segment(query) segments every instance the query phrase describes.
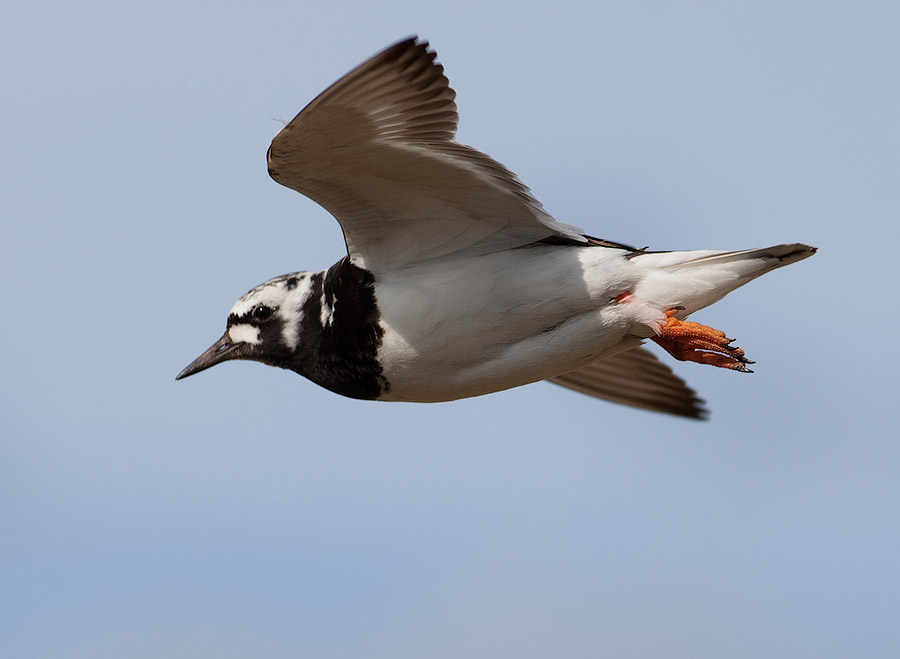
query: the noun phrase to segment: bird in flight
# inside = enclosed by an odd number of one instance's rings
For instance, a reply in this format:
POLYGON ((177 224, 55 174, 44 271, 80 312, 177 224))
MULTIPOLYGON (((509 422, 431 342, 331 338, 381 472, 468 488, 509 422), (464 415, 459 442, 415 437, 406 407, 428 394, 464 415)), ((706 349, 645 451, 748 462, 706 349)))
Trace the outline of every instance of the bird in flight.
POLYGON ((490 157, 455 140, 458 118, 455 94, 427 42, 412 37, 389 47, 349 72, 312 101, 274 137, 266 158, 272 179, 318 202, 341 223, 348 255, 326 270, 296 272, 272 278, 243 295, 230 310, 224 335, 177 376, 179 380, 230 359, 252 360, 294 371, 338 394, 360 399, 437 402, 481 395, 544 380, 620 404, 701 419, 708 414, 700 397, 641 344, 651 339, 677 359, 746 372, 751 361, 720 331, 684 319, 756 277, 813 255, 815 248, 798 243, 741 251, 650 251, 592 237, 582 229, 555 221, 510 170, 490 157))

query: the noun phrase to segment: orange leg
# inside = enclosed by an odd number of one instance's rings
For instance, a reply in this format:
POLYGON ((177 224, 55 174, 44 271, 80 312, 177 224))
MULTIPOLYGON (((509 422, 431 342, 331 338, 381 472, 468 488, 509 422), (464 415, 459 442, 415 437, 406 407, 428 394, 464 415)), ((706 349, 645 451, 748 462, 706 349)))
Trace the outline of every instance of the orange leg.
POLYGON ((678 360, 695 362, 745 372, 752 372, 745 365, 754 363, 746 358, 742 349, 730 345, 733 340, 726 338, 725 333, 695 322, 677 320, 674 315, 680 310, 676 308, 666 311, 666 320, 659 328, 653 340, 678 360))

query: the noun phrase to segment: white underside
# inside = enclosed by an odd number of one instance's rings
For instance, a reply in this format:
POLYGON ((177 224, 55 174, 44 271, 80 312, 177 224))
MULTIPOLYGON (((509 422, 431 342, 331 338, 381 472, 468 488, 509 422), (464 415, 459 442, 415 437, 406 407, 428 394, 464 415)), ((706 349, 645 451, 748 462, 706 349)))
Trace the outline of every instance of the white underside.
POLYGON ((694 265, 688 262, 717 252, 681 252, 624 259, 624 252, 604 247, 539 246, 415 266, 377 276, 377 295, 385 332, 379 357, 391 389, 380 397, 384 400, 435 402, 479 395, 553 377, 637 346, 664 321, 666 310, 682 305, 681 317, 707 306, 738 286, 778 265, 777 259, 760 258, 694 265), (613 299, 625 292, 633 294, 623 302, 613 299))

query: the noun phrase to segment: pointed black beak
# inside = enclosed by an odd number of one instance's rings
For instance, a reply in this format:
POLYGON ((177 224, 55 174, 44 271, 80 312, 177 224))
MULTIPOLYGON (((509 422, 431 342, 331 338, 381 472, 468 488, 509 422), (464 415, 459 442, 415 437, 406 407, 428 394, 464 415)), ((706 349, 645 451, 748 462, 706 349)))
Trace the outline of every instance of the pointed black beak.
POLYGON ((243 358, 246 344, 233 342, 227 332, 208 349, 186 367, 174 379, 179 380, 187 377, 209 368, 224 361, 243 358))

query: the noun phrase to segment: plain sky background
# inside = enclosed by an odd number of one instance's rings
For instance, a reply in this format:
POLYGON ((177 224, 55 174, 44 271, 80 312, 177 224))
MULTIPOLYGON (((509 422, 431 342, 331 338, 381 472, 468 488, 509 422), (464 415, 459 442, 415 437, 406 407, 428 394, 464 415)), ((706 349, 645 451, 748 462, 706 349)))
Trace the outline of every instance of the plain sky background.
POLYGON ((6 7, 0 29, 0 279, 2 291, 0 406, 0 656, 21 658, 176 657, 454 658, 631 657, 886 657, 900 654, 900 424, 896 336, 900 191, 900 4, 893 2, 317 2, 19 2, 6 7), (661 249, 739 249, 800 240, 820 247, 818 256, 760 279, 694 318, 733 334, 757 363, 752 376, 669 361, 708 401, 713 417, 704 424, 614 406, 544 383, 471 400, 435 405, 369 403, 340 398, 291 373, 249 363, 229 363, 177 384, 173 376, 220 335, 230 306, 244 291, 276 274, 327 267, 344 254, 339 227, 320 207, 268 179, 263 155, 274 133, 322 89, 382 47, 415 32, 432 42, 459 97, 461 138, 510 166, 558 218, 606 238, 661 249))

